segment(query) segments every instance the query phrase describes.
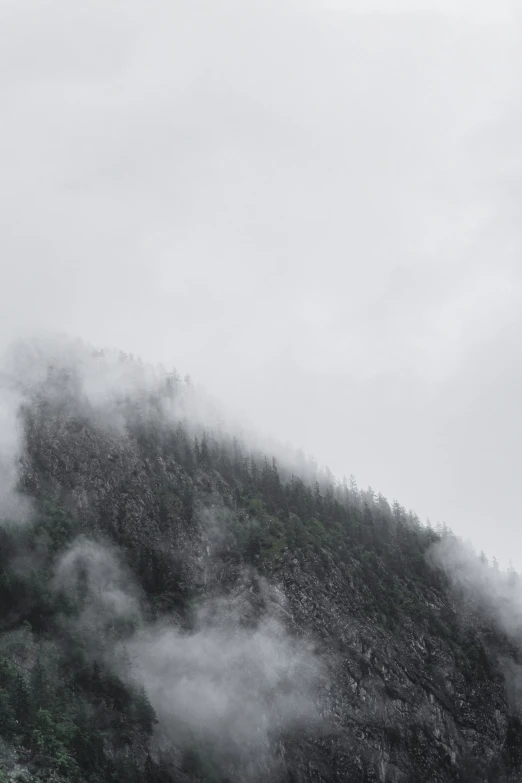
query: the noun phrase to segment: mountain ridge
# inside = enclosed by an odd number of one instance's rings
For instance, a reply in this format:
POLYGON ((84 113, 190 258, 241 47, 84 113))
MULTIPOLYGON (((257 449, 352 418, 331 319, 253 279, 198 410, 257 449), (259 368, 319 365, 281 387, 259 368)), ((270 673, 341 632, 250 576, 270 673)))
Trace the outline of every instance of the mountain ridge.
POLYGON ((433 782, 462 781, 514 783, 522 772, 522 727, 518 702, 512 698, 520 657, 518 639, 497 625, 492 612, 449 577, 433 553, 452 537, 422 526, 412 513, 372 492, 329 482, 324 476, 298 478, 289 467, 191 419, 180 403, 188 387, 173 374, 157 374, 135 382, 142 369, 127 357, 118 365, 96 353, 72 362, 58 350, 58 358, 36 357, 37 367, 18 402, 21 432, 16 494, 26 498, 31 508, 28 521, 5 520, 0 529, 0 764, 5 780, 116 781, 331 781, 433 782), (121 367, 130 369, 131 382, 121 382, 121 367), (93 359, 100 373, 91 374, 93 359))

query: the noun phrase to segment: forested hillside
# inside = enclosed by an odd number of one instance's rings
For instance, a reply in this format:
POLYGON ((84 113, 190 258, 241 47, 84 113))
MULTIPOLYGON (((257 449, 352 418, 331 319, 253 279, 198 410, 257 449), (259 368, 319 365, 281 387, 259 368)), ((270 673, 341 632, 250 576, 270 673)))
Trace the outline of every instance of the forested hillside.
POLYGON ((4 487, 0 533, 0 781, 22 780, 137 783, 256 781, 506 782, 522 780, 522 723, 509 672, 516 672, 521 655, 515 637, 500 630, 491 611, 470 601, 430 554, 435 543, 451 535, 425 526, 401 505, 310 468, 297 476, 295 468, 192 416, 191 386, 172 373, 149 374, 129 356, 115 361, 92 351, 86 359, 33 357, 4 377, 19 427, 19 448, 6 456, 17 460, 16 483, 4 487))

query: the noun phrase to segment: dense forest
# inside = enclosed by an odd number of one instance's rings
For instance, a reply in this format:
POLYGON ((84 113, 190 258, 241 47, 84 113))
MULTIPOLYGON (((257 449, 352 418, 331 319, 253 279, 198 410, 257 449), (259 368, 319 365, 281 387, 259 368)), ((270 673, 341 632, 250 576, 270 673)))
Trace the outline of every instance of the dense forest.
MULTIPOLYGON (((458 543, 448 530, 423 525, 413 513, 350 480, 339 482, 328 472, 271 456, 194 414, 194 388, 171 371, 150 372, 130 356, 110 357, 83 348, 77 356, 30 355, 3 377, 19 438, 3 462, 17 460, 14 480, 4 464, 0 530, 0 780, 67 781, 82 783, 286 781, 516 781, 522 779, 522 722, 516 684, 521 655, 516 629, 498 623, 495 606, 478 599, 460 579, 452 577, 432 552, 458 543)), ((496 581, 495 570, 482 562, 482 579, 496 581)), ((505 577, 513 592, 519 587, 513 572, 505 577)))

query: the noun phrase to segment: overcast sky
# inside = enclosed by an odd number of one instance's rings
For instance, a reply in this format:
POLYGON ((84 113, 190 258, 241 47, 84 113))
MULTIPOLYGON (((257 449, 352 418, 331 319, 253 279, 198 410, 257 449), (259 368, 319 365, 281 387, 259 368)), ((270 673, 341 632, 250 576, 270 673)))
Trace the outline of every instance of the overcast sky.
POLYGON ((522 570, 522 16, 516 2, 448 0, 276 0, 84 0, 0 0, 0 340, 56 328, 99 345, 115 346, 188 373, 260 430, 302 447, 338 474, 349 474, 436 522, 445 520, 459 534, 522 570))

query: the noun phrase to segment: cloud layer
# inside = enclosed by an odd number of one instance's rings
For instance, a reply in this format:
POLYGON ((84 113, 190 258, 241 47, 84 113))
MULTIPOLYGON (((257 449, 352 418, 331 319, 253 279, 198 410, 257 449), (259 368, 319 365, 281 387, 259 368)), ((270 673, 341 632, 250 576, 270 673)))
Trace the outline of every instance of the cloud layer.
POLYGON ((434 519, 441 518, 504 559, 522 543, 516 530, 521 499, 517 481, 521 378, 517 354, 522 331, 519 202, 522 150, 520 14, 513 3, 396 3, 333 1, 329 3, 151 2, 87 2, 76 8, 62 1, 20 3, 3 2, 0 38, 0 97, 2 101, 0 213, 0 307, 4 329, 0 340, 58 329, 188 371, 256 427, 302 446, 340 473, 351 473, 434 519), (500 540, 491 530, 501 525, 500 540))

